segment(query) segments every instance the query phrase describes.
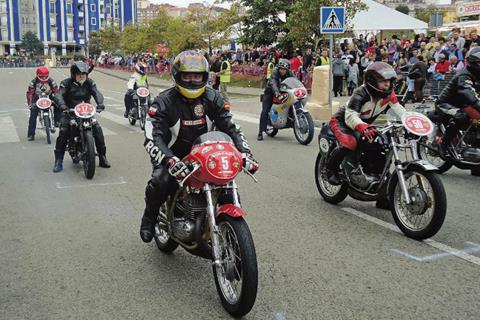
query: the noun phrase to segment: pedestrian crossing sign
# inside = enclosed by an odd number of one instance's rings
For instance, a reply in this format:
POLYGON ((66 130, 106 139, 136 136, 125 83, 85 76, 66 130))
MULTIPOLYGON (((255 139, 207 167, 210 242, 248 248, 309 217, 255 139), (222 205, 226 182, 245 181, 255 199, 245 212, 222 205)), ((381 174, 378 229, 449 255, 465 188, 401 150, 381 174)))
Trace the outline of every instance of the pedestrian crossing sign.
POLYGON ((345 7, 321 7, 321 33, 344 33, 345 17, 345 7))

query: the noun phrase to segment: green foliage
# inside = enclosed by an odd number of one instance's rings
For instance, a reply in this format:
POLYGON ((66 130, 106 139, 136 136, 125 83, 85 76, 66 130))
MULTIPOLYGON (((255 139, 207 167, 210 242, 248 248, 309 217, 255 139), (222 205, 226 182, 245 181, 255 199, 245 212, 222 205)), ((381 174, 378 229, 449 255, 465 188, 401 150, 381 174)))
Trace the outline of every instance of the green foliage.
POLYGON ((394 9, 396 10, 403 13, 408 15, 410 10, 408 6, 406 5, 399 5, 394 9))
POLYGON ((23 35, 22 39, 21 48, 25 50, 28 54, 38 54, 42 52, 43 48, 43 44, 37 37, 33 32, 29 31, 23 35))
MULTIPOLYGON (((111 51, 112 51, 116 50, 119 46, 120 36, 120 32, 116 30, 113 28, 108 28, 99 31, 97 36, 98 40, 99 43, 102 50, 111 51)), ((91 33, 89 37, 91 38, 91 33)))
POLYGON ((429 23, 430 17, 430 15, 440 12, 440 9, 433 5, 430 5, 425 8, 422 9, 420 8, 415 11, 415 17, 420 20, 425 21, 423 22, 429 23))

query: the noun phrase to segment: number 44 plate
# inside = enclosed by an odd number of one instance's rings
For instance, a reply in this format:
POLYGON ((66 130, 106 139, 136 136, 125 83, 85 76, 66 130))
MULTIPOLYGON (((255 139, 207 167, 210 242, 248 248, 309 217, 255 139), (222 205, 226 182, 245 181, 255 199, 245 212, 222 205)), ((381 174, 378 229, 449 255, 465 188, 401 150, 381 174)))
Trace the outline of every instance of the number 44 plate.
POLYGON ((434 126, 432 122, 428 117, 423 114, 416 112, 405 112, 402 116, 402 122, 404 126, 409 132, 414 134, 418 136, 428 136, 433 132, 434 126))

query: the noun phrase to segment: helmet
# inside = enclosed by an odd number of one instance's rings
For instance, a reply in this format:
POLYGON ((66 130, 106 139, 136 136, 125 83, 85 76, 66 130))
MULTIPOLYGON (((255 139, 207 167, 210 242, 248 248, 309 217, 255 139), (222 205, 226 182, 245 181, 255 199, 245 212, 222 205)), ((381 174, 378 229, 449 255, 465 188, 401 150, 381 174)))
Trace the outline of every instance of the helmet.
POLYGON ((203 55, 194 51, 185 51, 176 56, 173 63, 171 74, 177 88, 180 93, 187 99, 195 99, 201 96, 205 91, 208 79, 208 71, 209 69, 207 61, 203 55), (190 81, 186 82, 181 80, 181 74, 189 72, 202 74, 202 80, 198 82, 194 82, 190 81))
POLYGON ((146 67, 144 63, 139 62, 135 64, 135 71, 140 74, 142 75, 146 75, 145 74, 146 67))
POLYGON ((283 68, 289 70, 290 70, 290 62, 286 59, 280 59, 277 65, 278 68, 283 68))
POLYGON ((388 64, 384 62, 375 62, 366 69, 364 76, 364 82, 369 93, 372 97, 379 98, 386 98, 392 93, 394 84, 394 80, 396 79, 397 75, 394 69, 388 64), (390 80, 391 82, 389 88, 386 90, 382 90, 378 88, 378 82, 383 80, 390 80))
POLYGON ((41 82, 45 82, 48 81, 49 77, 49 71, 47 67, 43 66, 40 66, 36 71, 36 75, 37 79, 41 82))
POLYGON ((467 52, 466 58, 467 66, 467 70, 473 74, 475 78, 480 79, 480 47, 475 47, 471 49, 467 52))
POLYGON ((82 73, 88 74, 88 67, 86 63, 82 61, 75 61, 71 66, 70 70, 71 74, 71 78, 75 79, 75 75, 82 73))

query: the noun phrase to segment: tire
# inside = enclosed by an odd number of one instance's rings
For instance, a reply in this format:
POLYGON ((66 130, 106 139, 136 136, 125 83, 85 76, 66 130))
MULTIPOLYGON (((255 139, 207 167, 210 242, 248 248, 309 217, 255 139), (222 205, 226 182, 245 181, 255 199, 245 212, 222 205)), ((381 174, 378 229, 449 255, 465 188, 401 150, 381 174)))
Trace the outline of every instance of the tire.
MULTIPOLYGON (((404 174, 407 186, 409 186, 408 180, 412 175, 423 176, 430 186, 432 191, 433 199, 429 198, 430 206, 426 208, 420 214, 419 212, 415 213, 409 212, 412 216, 424 216, 427 210, 432 207, 431 201, 433 201, 433 209, 430 220, 424 227, 415 229, 408 225, 406 221, 408 219, 400 212, 401 208, 400 203, 403 196, 401 190, 398 179, 398 175, 394 174, 390 183, 389 197, 392 215, 395 222, 402 232, 408 237, 417 240, 421 240, 429 238, 435 235, 440 229, 445 219, 447 207, 447 202, 445 190, 439 176, 435 172, 429 171, 414 170, 407 170, 404 174)), ((410 190, 413 189, 410 185, 410 190)), ((418 193, 415 194, 418 198, 418 193)))
MULTIPOLYGON (((228 313, 234 317, 239 318, 247 314, 252 308, 255 302, 258 288, 258 271, 256 253, 252 237, 246 221, 242 218, 233 218, 225 214, 221 214, 217 219, 220 233, 224 235, 228 233, 231 240, 236 240, 236 250, 235 254, 240 257, 241 261, 237 261, 228 265, 225 262, 222 266, 212 265, 216 288, 223 306, 228 313), (239 296, 235 301, 230 297, 226 297, 222 288, 226 286, 225 282, 229 281, 224 273, 228 273, 232 280, 238 280, 240 277, 242 282, 239 296), (230 272, 224 272, 224 266, 230 266, 230 272)), ((222 258, 226 258, 229 253, 222 247, 221 251, 222 258)), ((227 238, 222 235, 222 239, 227 238)))
POLYGON ((51 144, 51 133, 50 131, 51 127, 50 119, 48 115, 46 115, 43 117, 44 127, 46 135, 47 144, 51 144))
POLYGON ((315 180, 317 188, 319 192, 325 201, 332 204, 336 204, 342 201, 347 197, 348 193, 348 187, 345 183, 340 186, 333 186, 329 184, 326 177, 323 173, 325 166, 326 166, 325 161, 325 157, 319 152, 316 159, 315 168, 315 180), (333 191, 329 193, 327 186, 334 188, 339 188, 336 192, 333 191))
POLYGON ((300 128, 298 128, 296 122, 294 122, 294 124, 293 128, 295 137, 299 143, 303 145, 307 145, 312 141, 314 134, 314 125, 313 120, 309 112, 301 112, 297 114, 297 117, 299 117, 299 122, 302 117, 304 122, 305 120, 308 128, 308 130, 305 134, 300 132, 300 128))
POLYGON ((275 137, 278 133, 279 130, 275 128, 267 126, 267 130, 265 131, 268 136, 271 137, 275 137))
POLYGON ((143 106, 141 108, 140 123, 140 127, 143 131, 145 129, 146 113, 145 106, 143 106))
POLYGON ((438 173, 443 173, 449 170, 453 165, 453 160, 449 159, 444 160, 440 156, 435 150, 437 148, 436 145, 432 145, 432 144, 426 137, 421 139, 418 145, 417 152, 418 156, 420 159, 428 161, 434 165, 438 168, 438 173))
POLYGON ((95 173, 96 164, 95 151, 93 134, 91 130, 88 130, 84 132, 84 148, 85 156, 83 160, 83 166, 85 175, 87 179, 92 179, 95 173))
POLYGON ((165 215, 166 214, 162 213, 166 211, 166 205, 164 204, 161 208, 157 219, 157 223, 155 226, 155 232, 154 239, 159 250, 167 254, 172 252, 177 248, 179 244, 170 238, 166 231, 159 227, 160 222, 161 224, 162 216, 164 220, 165 219, 165 215))
POLYGON ((130 124, 130 125, 134 126, 136 123, 136 115, 138 111, 137 111, 136 107, 135 107, 131 109, 129 114, 128 116, 128 120, 130 124))
POLYGON ((480 176, 480 166, 478 166, 471 169, 471 175, 474 176, 480 176))

